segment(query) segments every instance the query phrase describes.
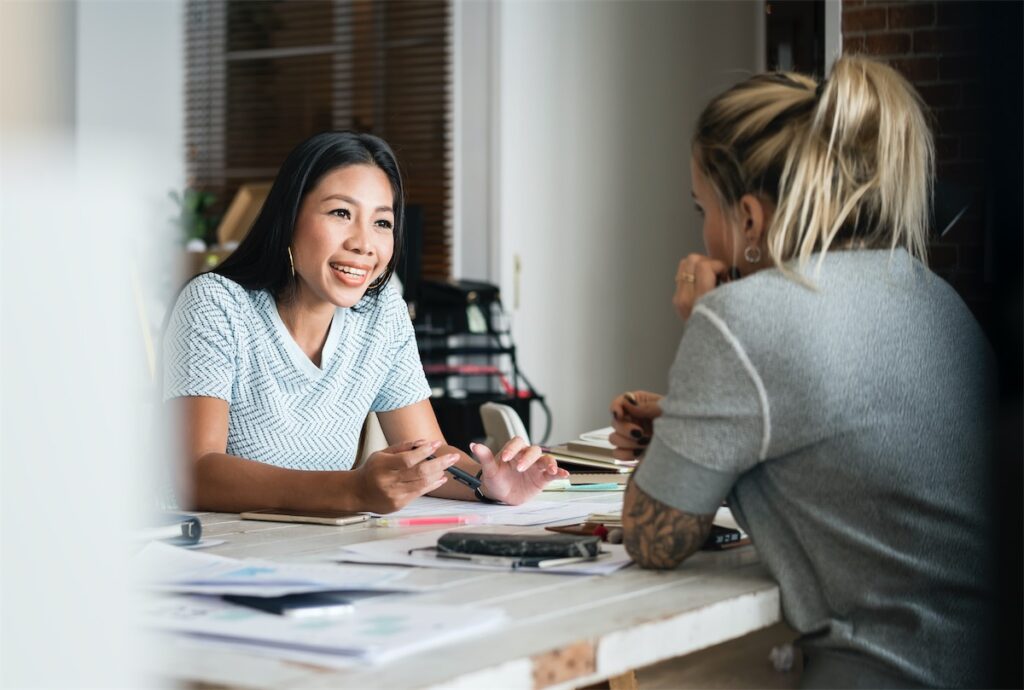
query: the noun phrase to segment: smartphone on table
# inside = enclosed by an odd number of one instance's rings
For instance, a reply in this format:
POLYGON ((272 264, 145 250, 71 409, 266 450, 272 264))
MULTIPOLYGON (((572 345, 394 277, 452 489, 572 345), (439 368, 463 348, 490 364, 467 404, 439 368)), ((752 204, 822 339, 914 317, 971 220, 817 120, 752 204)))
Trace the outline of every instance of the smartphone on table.
POLYGON ((274 597, 262 597, 243 595, 224 595, 223 599, 228 602, 260 610, 269 613, 296 618, 336 616, 351 613, 354 607, 349 599, 340 594, 328 592, 312 592, 285 595, 274 597))

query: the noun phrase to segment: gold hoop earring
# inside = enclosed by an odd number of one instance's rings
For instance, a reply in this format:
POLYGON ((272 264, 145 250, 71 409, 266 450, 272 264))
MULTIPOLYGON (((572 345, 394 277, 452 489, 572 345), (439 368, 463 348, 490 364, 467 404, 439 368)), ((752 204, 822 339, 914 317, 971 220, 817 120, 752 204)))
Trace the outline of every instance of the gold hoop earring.
POLYGON ((287 249, 290 267, 291 273, 292 278, 294 279, 296 275, 293 258, 292 253, 290 246, 287 249))
POLYGON ((754 245, 750 245, 745 249, 743 254, 744 258, 748 263, 755 264, 759 262, 762 257, 760 249, 754 245))

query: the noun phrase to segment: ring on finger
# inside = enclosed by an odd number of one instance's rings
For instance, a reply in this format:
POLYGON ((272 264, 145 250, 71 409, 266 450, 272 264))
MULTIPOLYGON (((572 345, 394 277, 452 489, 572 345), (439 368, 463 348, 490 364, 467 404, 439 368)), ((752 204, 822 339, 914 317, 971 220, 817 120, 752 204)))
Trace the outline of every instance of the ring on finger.
POLYGON ((696 281, 695 275, 691 273, 679 272, 675 279, 677 283, 681 282, 688 283, 695 283, 696 281))

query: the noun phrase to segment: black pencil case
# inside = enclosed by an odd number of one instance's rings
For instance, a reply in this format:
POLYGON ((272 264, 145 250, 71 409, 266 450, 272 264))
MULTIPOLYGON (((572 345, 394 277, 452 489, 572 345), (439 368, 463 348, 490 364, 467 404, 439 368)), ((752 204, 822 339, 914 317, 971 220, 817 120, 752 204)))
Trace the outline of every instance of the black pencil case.
POLYGON ((595 536, 582 536, 563 534, 537 535, 513 535, 465 532, 447 532, 439 538, 437 544, 438 551, 455 553, 512 557, 559 558, 596 558, 600 551, 600 538, 595 536))

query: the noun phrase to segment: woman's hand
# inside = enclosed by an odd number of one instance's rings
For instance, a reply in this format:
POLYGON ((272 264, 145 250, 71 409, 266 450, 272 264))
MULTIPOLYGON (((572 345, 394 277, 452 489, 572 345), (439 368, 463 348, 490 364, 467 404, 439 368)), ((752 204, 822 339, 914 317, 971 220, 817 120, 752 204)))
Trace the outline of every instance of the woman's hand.
POLYGON ((617 396, 612 402, 610 410, 612 415, 614 432, 609 435, 609 442, 617 449, 613 451, 613 457, 624 460, 632 460, 639 456, 650 442, 653 432, 653 420, 661 415, 659 403, 663 396, 645 391, 632 391, 617 396))
POLYGON ((482 444, 471 444, 470 449, 479 462, 483 472, 481 490, 486 497, 512 505, 517 505, 525 502, 541 491, 550 480, 557 478, 565 478, 570 475, 566 470, 558 468, 556 461, 551 456, 545 455, 539 446, 529 444, 522 438, 517 436, 508 442, 495 457, 487 447, 482 444))
POLYGON ((683 320, 688 319, 693 309, 695 303, 701 296, 714 289, 720 280, 728 278, 728 267, 725 263, 703 255, 691 254, 679 262, 675 282, 676 287, 672 302, 677 312, 683 320))
POLYGON ((392 446, 372 454, 355 473, 359 477, 358 492, 360 509, 384 514, 396 511, 415 499, 443 485, 448 479, 445 469, 457 462, 459 456, 455 453, 428 460, 427 458, 442 445, 441 440, 427 443, 423 439, 392 446))

